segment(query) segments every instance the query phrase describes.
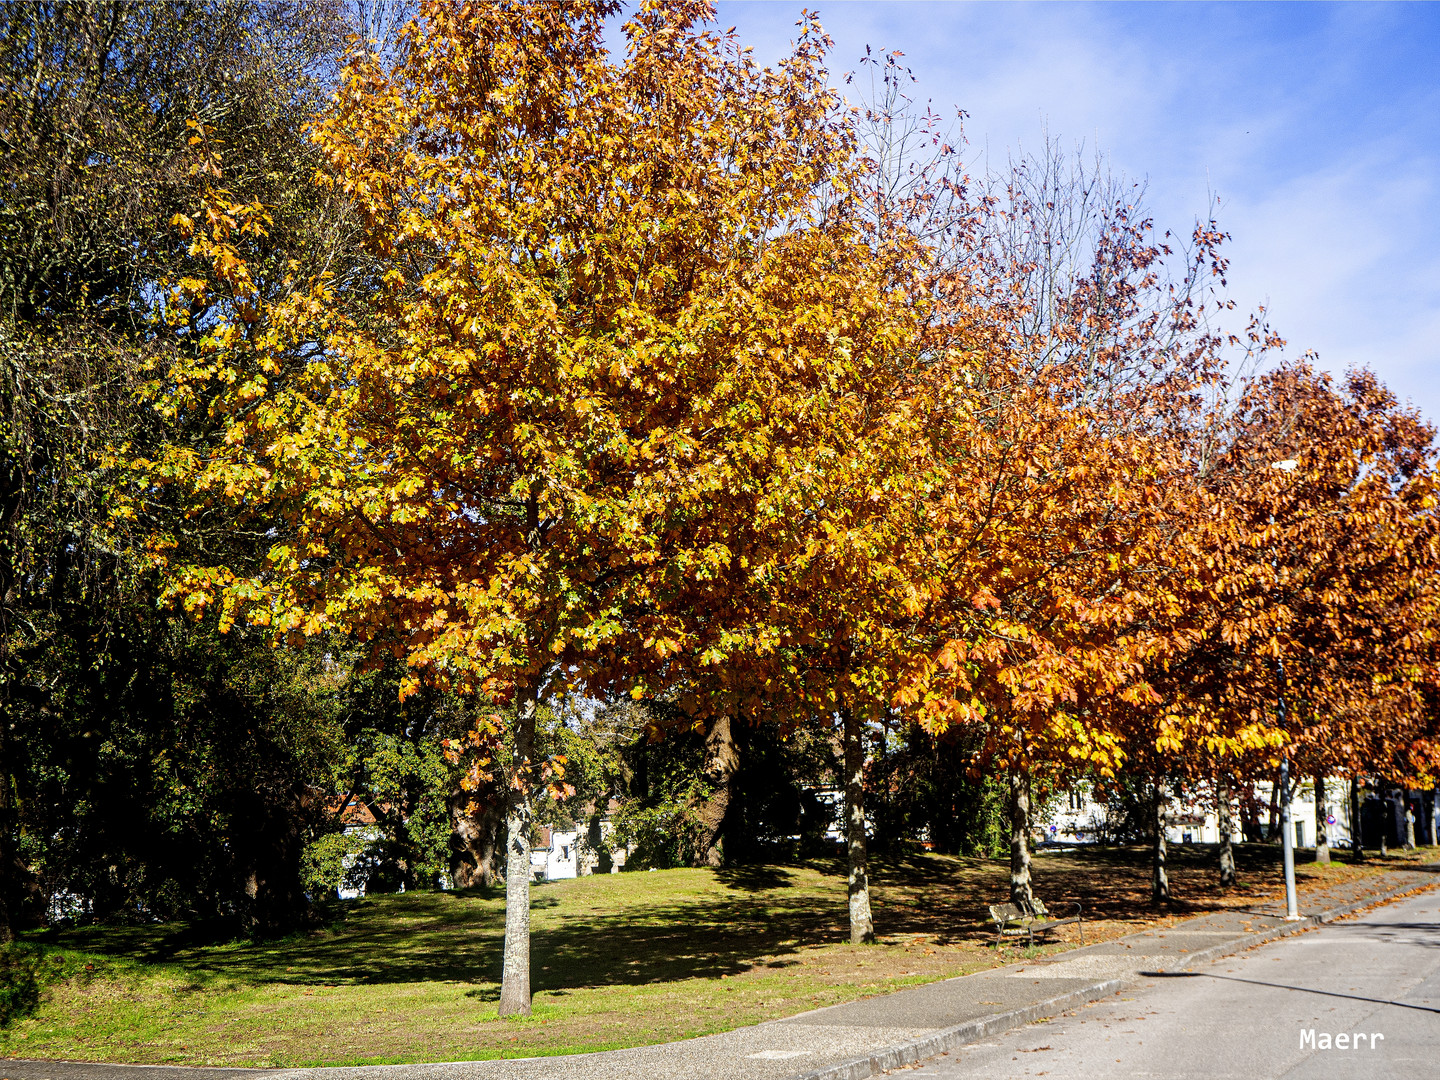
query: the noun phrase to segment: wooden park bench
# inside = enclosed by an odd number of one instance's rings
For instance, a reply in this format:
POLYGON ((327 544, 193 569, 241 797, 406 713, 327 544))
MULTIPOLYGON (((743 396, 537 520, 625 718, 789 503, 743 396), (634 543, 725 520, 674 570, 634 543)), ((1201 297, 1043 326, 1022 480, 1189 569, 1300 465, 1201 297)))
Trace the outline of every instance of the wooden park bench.
POLYGON ((1016 934, 1024 933, 1028 935, 1029 944, 1033 946, 1035 933, 1048 933, 1064 925, 1075 924, 1079 927, 1080 941, 1084 943, 1083 932, 1082 909, 1080 904, 1074 902, 1074 915, 1062 918, 1053 918, 1039 898, 1033 898, 1031 904, 1023 906, 1012 903, 989 905, 989 911, 997 929, 997 950, 1002 942, 1007 931, 1016 934))

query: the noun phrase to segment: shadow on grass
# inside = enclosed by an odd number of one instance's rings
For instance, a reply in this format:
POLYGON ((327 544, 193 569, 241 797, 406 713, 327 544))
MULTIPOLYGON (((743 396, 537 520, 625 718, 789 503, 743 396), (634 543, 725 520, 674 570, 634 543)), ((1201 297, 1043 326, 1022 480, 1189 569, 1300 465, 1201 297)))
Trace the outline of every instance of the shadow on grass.
MULTIPOLYGON (((671 872, 679 877, 634 881, 635 875, 536 885, 533 894, 532 986, 550 993, 587 986, 655 984, 739 974, 755 967, 793 967, 802 948, 842 942, 846 925, 844 865, 837 857, 783 867, 755 866, 671 872)), ((197 981, 226 980, 248 984, 375 984, 447 981, 472 984, 499 981, 504 912, 501 890, 469 890, 459 893, 405 893, 336 906, 330 928, 269 942, 214 944, 194 927, 122 927, 67 931, 61 944, 147 963, 175 962, 197 981)), ((877 922, 883 935, 897 939, 922 935, 939 944, 985 944, 992 938, 985 907, 1008 893, 1008 863, 914 853, 874 859, 872 866, 877 922)), ((1035 891, 1048 903, 1079 902, 1088 921, 1140 922, 1152 918, 1149 853, 1145 848, 1110 848, 1042 855, 1034 861, 1035 891)), ((1281 853, 1266 845, 1238 845, 1235 854, 1244 886, 1227 894, 1216 888, 1215 848, 1195 845, 1172 850, 1168 868, 1178 901, 1166 910, 1196 914, 1233 906, 1273 890, 1281 853)), ((468 992, 483 1001, 499 991, 482 985, 468 992)))
POLYGON ((716 871, 716 878, 733 889, 738 889, 750 892, 760 892, 787 886, 793 881, 793 874, 784 868, 764 865, 748 866, 725 867, 716 871))
MULTIPOLYGON (((200 939, 187 928, 172 926, 87 928, 64 932, 63 946, 147 963, 173 963, 200 980, 225 980, 250 984, 360 984, 499 981, 504 919, 503 900, 443 893, 411 893, 369 899, 349 906, 329 929, 271 941, 216 944, 200 939)), ((704 896, 657 902, 644 900, 598 911, 564 910, 553 921, 532 926, 532 985, 537 991, 615 984, 637 985, 736 974, 808 945, 837 940, 843 915, 843 884, 834 898, 810 894, 789 895, 790 872, 780 868, 751 868, 730 876, 737 884, 704 896)), ((555 911, 563 900, 541 894, 531 903, 534 911, 555 911)))

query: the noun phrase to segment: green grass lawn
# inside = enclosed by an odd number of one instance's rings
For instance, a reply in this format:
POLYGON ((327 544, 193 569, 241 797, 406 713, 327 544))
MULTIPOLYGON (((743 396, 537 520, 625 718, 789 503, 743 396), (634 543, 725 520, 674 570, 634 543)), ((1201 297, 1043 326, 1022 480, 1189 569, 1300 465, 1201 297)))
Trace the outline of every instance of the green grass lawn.
MULTIPOLYGON (((570 1053, 654 1043, 714 1032, 1008 962, 1017 952, 1009 947, 997 957, 984 907, 1005 897, 1008 868, 1002 862, 921 855, 876 862, 873 877, 878 946, 846 945, 845 878, 839 861, 715 870, 695 869, 599 876, 537 885, 532 892, 534 1016, 501 1021, 496 1014, 504 917, 501 892, 419 893, 376 897, 336 908, 327 927, 273 942, 212 942, 176 925, 83 928, 31 937, 46 948, 50 982, 38 1011, 0 1031, 0 1056, 186 1064, 291 1066, 474 1059, 570 1053)), ((1150 907, 1147 853, 1134 848, 1036 857, 1036 891, 1047 901, 1078 900, 1085 908, 1087 942, 1274 894, 1278 850, 1240 848, 1243 889, 1223 897, 1214 887, 1213 850, 1173 850, 1170 871, 1180 904, 1160 915, 1150 907)), ((1301 886, 1345 880, 1401 865, 1393 858, 1364 865, 1300 866, 1301 886)), ((1075 944, 1072 936, 1041 951, 1051 953, 1075 944)))

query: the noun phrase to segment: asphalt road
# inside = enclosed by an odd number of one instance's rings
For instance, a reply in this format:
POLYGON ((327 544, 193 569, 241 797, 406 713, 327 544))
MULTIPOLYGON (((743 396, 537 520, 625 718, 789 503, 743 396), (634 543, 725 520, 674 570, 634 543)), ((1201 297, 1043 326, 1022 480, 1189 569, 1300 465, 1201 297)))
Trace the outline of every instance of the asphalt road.
POLYGON ((1186 972, 1144 978, 1134 989, 1051 1021, 1024 1027, 890 1075, 912 1080, 954 1080, 983 1077, 987 1080, 1124 1080, 1144 1078, 1171 1080, 1414 1080, 1440 1076, 1440 892, 1428 892, 1186 972))

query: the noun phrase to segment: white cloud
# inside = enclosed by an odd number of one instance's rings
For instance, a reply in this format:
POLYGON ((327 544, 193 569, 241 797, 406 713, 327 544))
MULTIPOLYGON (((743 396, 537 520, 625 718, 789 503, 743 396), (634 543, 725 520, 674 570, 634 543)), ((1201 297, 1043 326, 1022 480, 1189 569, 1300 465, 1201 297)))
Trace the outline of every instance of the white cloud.
POLYGON ((1371 153, 1331 169, 1291 178, 1273 189, 1236 196, 1223 216, 1234 236, 1232 285, 1238 300, 1252 304, 1268 297, 1273 324, 1290 340, 1292 354, 1314 348, 1324 368, 1339 373, 1354 365, 1372 366, 1400 397, 1413 400, 1429 417, 1440 418, 1440 333, 1440 257, 1436 254, 1433 209, 1439 195, 1433 163, 1400 163, 1387 153, 1371 153))
MULTIPOLYGON (((1414 9, 1146 5, 820 4, 821 16, 836 42, 833 70, 853 69, 865 46, 902 50, 918 77, 916 97, 967 109, 970 145, 1002 164, 1010 147, 1038 145, 1045 132, 1102 151, 1118 171, 1147 181, 1156 223, 1185 233, 1214 191, 1221 199, 1220 224, 1234 235, 1230 280, 1236 302, 1248 309, 1268 299, 1271 319, 1296 354, 1314 348, 1325 368, 1339 373, 1352 364, 1368 364, 1399 394, 1440 420, 1440 156, 1440 94, 1423 71, 1427 46, 1414 9)), ((735 23, 760 58, 778 57, 791 37, 800 4, 722 4, 721 24, 735 23)))

